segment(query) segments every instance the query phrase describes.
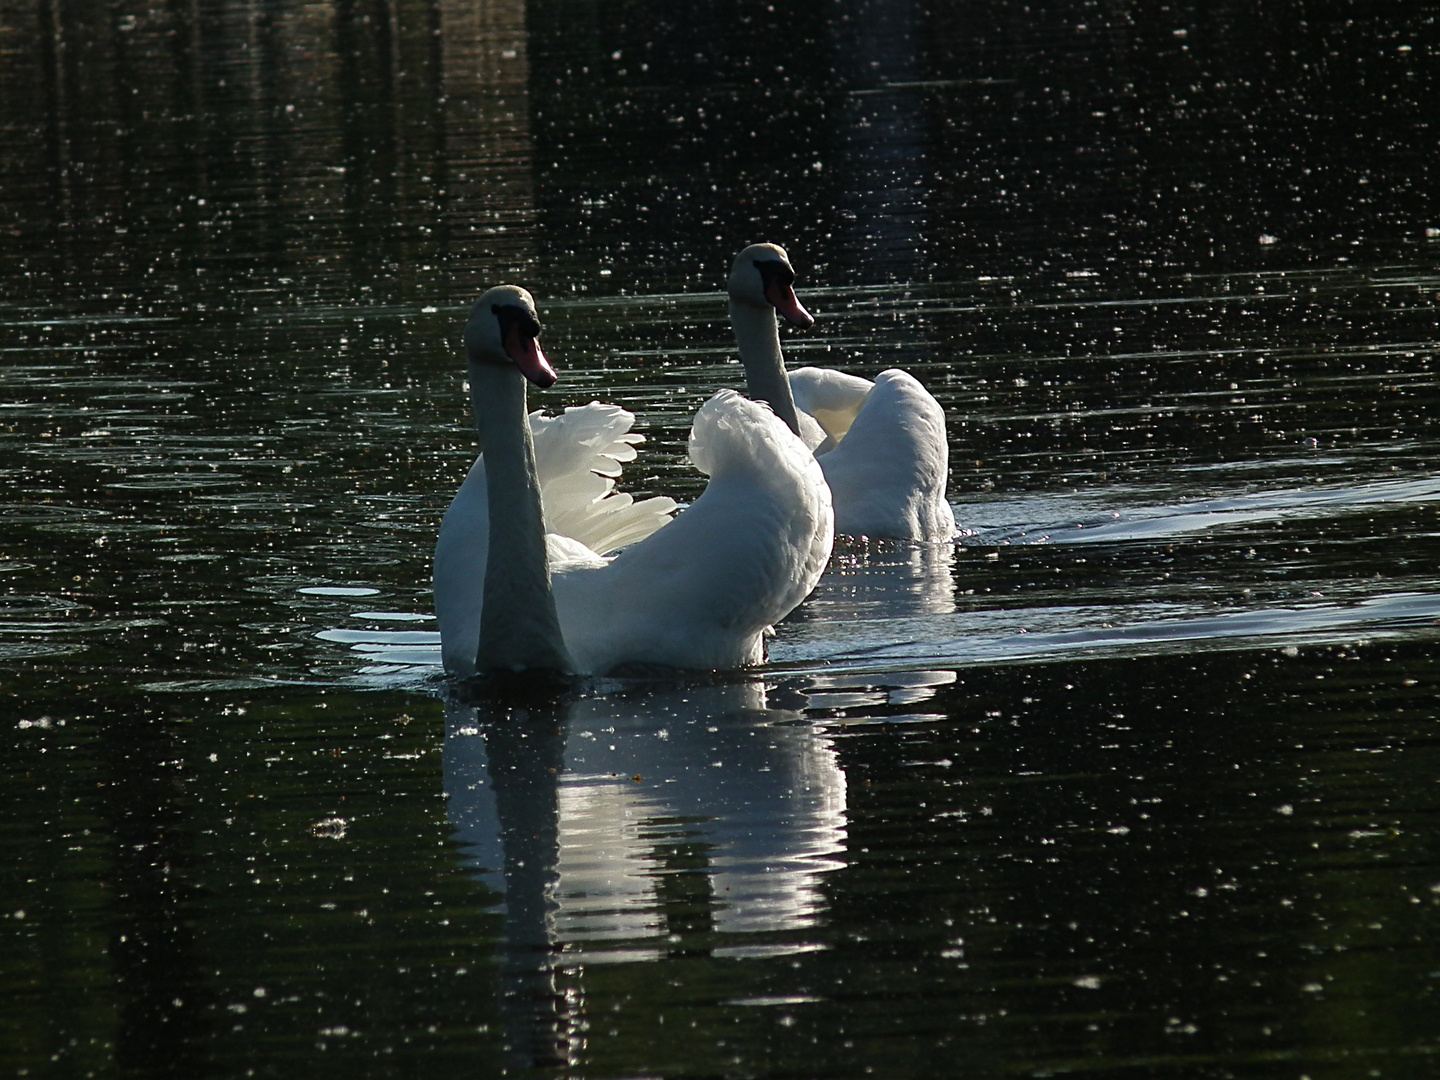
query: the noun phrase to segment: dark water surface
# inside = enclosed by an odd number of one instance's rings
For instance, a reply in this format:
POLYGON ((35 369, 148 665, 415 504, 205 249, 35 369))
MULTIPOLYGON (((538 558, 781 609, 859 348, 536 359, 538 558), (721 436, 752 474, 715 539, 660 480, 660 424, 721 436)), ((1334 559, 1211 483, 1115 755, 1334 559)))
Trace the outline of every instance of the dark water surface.
POLYGON ((1440 510, 1436 17, 1426 4, 758 3, 404 2, 0 3, 0 1071, 13 1076, 923 1076, 1432 1077, 1440 1066, 1440 510), (765 670, 719 678, 603 680, 551 691, 491 687, 460 700, 442 682, 427 579, 437 523, 474 454, 456 342, 469 304, 484 286, 512 279, 534 290, 563 381, 534 401, 550 410, 600 397, 634 409, 648 441, 623 486, 690 500, 702 484, 683 456, 690 415, 717 386, 740 384, 719 289, 734 251, 758 238, 787 244, 818 325, 785 341, 793 362, 914 370, 947 408, 959 544, 937 548, 843 541, 813 597, 779 628, 765 670))

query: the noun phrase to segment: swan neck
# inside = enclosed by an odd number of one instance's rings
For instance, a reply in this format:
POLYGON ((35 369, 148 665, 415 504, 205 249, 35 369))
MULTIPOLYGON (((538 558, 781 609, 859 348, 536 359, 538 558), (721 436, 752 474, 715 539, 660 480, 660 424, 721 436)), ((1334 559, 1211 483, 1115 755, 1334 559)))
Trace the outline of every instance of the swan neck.
POLYGON ((732 298, 729 303, 731 320, 741 361, 746 371, 747 395, 753 400, 767 402, 775 413, 798 435, 799 431, 798 418, 781 348, 777 318, 774 310, 736 301, 732 298))
POLYGON ((475 666, 477 671, 543 669, 568 672, 574 667, 564 643, 555 606, 546 551, 543 509, 526 406, 526 382, 512 365, 480 362, 469 363, 471 397, 485 461, 489 515, 489 546, 484 583, 480 633, 475 666))

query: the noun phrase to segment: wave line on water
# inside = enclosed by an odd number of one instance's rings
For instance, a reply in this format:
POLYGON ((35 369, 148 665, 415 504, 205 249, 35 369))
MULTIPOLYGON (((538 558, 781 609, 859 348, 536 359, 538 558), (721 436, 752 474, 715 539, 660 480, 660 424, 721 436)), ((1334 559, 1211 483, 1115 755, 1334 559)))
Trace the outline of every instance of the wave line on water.
POLYGON ((1301 643, 1308 645, 1333 644, 1402 636, 1412 637, 1423 627, 1430 636, 1440 637, 1440 593, 1399 592, 1346 603, 1322 603, 1243 610, 1196 617, 1166 617, 1159 613, 1176 608, 1168 604, 1142 604, 1119 608, 1087 607, 1051 607, 959 613, 941 618, 952 633, 942 637, 911 636, 903 642, 859 644, 851 633, 837 640, 818 636, 776 643, 772 656, 773 666, 797 673, 888 670, 894 667, 970 667, 998 663, 1065 661, 1184 651, 1238 650, 1301 643), (1053 629, 1031 630, 1040 621, 1051 622, 1053 629), (967 630, 976 620, 988 624, 988 628, 967 630))

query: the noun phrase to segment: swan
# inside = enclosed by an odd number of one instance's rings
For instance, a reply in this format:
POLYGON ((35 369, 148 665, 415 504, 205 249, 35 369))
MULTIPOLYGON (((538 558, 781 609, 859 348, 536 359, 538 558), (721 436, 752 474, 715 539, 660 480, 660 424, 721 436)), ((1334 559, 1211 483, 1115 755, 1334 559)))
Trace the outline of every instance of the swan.
POLYGON ((946 542, 956 535, 955 518, 947 500, 948 448, 943 410, 933 396, 910 374, 897 368, 884 371, 872 381, 831 369, 804 367, 787 374, 779 339, 777 314, 803 330, 815 321, 797 299, 793 289, 795 275, 784 249, 772 243, 748 245, 734 260, 728 283, 730 315, 751 398, 765 401, 813 451, 831 488, 837 534, 946 542))
POLYGON ((610 489, 620 461, 634 457, 633 416, 613 406, 591 405, 558 418, 526 417, 526 384, 550 387, 558 378, 539 347, 540 325, 530 293, 512 285, 487 290, 472 310, 465 332, 470 394, 483 451, 445 515, 434 553, 434 590, 445 671, 461 677, 487 670, 545 669, 576 674, 602 674, 628 662, 703 669, 739 667, 764 660, 764 635, 812 591, 829 559, 834 527, 829 491, 814 457, 769 407, 724 389, 710 398, 695 416, 689 442, 690 459, 710 480, 693 505, 674 516, 671 500, 634 502, 610 489), (612 558, 605 552, 629 544, 612 558))

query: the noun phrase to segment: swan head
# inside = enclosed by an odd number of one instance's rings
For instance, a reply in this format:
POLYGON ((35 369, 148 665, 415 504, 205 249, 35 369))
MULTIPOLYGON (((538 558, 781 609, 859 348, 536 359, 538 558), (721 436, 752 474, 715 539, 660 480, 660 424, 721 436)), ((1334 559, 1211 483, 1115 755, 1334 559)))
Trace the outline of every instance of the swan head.
POLYGON ((729 277, 728 290, 732 301, 773 309, 790 324, 805 330, 814 324, 814 319, 798 301, 793 288, 796 277, 785 250, 776 244, 762 243, 748 246, 737 255, 729 277))
POLYGON ((517 286, 503 285, 488 289, 473 308, 465 330, 464 340, 469 360, 473 363, 512 364, 529 381, 542 389, 552 386, 557 380, 556 373, 540 349, 538 340, 541 328, 531 293, 517 286))

